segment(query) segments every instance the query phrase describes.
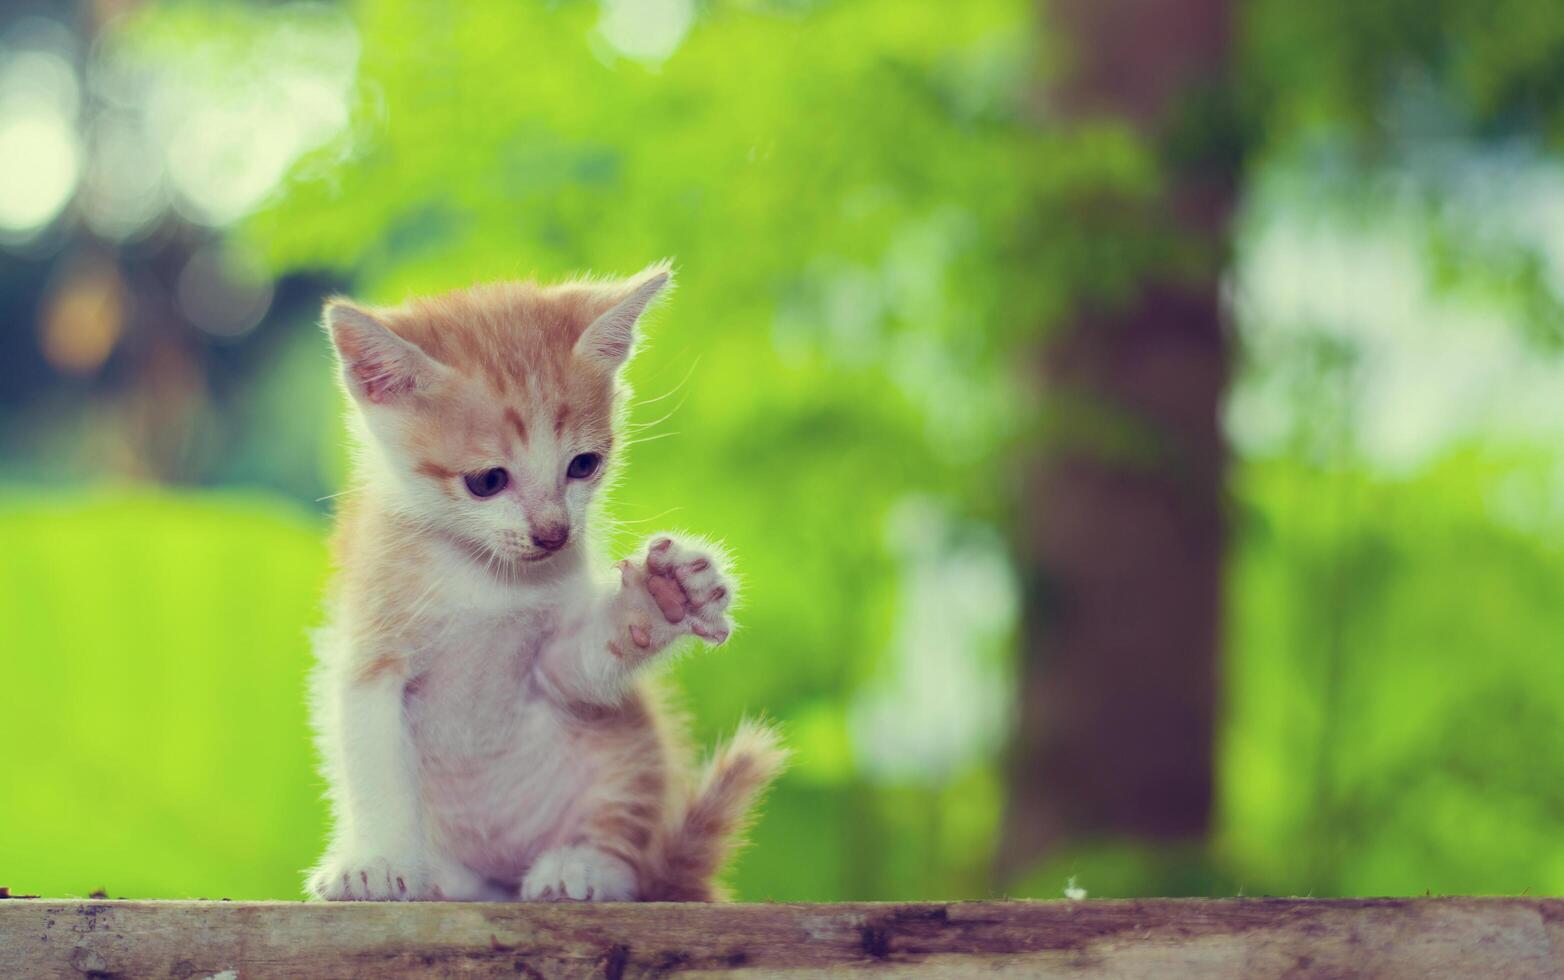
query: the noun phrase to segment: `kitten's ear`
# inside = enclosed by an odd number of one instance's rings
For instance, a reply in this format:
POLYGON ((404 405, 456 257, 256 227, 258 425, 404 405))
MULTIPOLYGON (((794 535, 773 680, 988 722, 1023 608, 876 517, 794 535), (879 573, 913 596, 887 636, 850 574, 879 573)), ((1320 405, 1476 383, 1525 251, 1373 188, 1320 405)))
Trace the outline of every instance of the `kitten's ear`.
POLYGON ((672 269, 664 262, 647 269, 631 280, 627 292, 608 310, 591 323, 578 338, 574 348, 577 355, 613 370, 621 368, 634 350, 636 335, 636 324, 655 299, 673 283, 672 269))
POLYGON ((325 323, 341 362, 344 380, 351 393, 360 401, 380 404, 394 401, 434 382, 441 367, 415 345, 399 337, 372 314, 342 299, 333 299, 327 303, 324 316, 325 323))

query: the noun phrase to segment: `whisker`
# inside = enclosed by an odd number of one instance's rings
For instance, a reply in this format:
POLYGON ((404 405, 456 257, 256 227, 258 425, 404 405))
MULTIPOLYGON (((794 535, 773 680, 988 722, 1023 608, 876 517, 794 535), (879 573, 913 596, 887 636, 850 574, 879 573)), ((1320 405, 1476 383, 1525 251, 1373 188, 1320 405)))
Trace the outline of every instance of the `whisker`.
POLYGON ((666 509, 658 514, 649 517, 634 519, 606 518, 604 522, 613 528, 625 527, 644 524, 660 520, 683 509, 683 506, 675 506, 666 509))
POLYGON ((429 584, 416 602, 412 604, 409 614, 409 618, 414 621, 420 620, 434 600, 440 583, 439 578, 432 578, 429 584))
POLYGON ((629 440, 623 444, 626 449, 632 446, 674 436, 680 435, 680 431, 670 431, 629 440))
POLYGON ((336 493, 324 495, 315 499, 317 503, 337 498, 348 494, 357 492, 363 488, 360 486, 355 485, 346 488, 336 493))
POLYGON ((670 409, 661 416, 653 420, 639 423, 630 423, 624 427, 627 432, 637 432, 657 426, 674 416, 688 399, 688 393, 685 393, 670 409))
POLYGON ((698 354, 691 363, 683 378, 667 391, 654 398, 640 400, 636 403, 637 407, 654 404, 667 398, 679 391, 689 380, 702 359, 698 354))

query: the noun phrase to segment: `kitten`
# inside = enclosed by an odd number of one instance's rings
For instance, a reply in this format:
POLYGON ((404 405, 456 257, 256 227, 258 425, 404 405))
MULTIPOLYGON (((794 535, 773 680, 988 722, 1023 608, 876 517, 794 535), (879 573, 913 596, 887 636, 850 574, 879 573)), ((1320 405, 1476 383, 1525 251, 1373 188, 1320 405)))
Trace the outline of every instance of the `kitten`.
POLYGON ((528 282, 482 286, 375 311, 334 299, 325 310, 357 438, 354 491, 344 499, 334 540, 336 567, 313 680, 313 714, 335 819, 328 850, 306 885, 313 897, 334 900, 713 900, 719 893, 713 880, 752 804, 785 761, 774 731, 747 722, 699 775, 691 772, 680 732, 637 673, 688 635, 718 646, 728 638, 734 589, 720 550, 673 534, 655 535, 639 556, 600 568, 590 544, 592 500, 614 468, 628 392, 619 375, 635 346, 637 321, 672 279, 667 265, 657 265, 628 280, 543 286, 528 282))

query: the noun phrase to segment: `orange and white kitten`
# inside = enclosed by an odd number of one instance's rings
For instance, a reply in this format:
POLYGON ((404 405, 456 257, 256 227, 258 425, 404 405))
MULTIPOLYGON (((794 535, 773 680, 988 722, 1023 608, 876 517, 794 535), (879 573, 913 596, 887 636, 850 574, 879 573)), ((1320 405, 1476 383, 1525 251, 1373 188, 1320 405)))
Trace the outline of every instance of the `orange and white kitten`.
POLYGON ((696 774, 677 729, 636 676, 640 669, 689 635, 716 646, 726 641, 734 590, 720 550, 673 534, 653 535, 643 553, 612 565, 598 561, 591 546, 593 498, 614 466, 627 393, 619 374, 635 347, 637 321, 671 279, 665 264, 626 280, 542 286, 529 282, 486 285, 373 311, 336 299, 324 311, 348 393, 358 442, 354 486, 339 512, 327 623, 319 637, 312 710, 335 819, 328 850, 307 881, 312 896, 333 900, 712 900, 716 874, 758 793, 773 779, 785 758, 772 729, 749 722, 696 774))

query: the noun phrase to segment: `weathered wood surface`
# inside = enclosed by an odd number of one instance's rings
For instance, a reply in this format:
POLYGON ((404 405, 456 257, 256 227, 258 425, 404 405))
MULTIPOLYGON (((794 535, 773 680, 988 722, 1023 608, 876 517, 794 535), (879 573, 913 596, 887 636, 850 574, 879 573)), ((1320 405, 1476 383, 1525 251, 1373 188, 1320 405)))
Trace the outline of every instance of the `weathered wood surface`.
POLYGON ((1268 899, 797 905, 340 904, 27 900, 0 900, 0 978, 517 976, 629 978, 679 975, 836 976, 865 972, 887 977, 1185 977, 1564 978, 1564 899, 1436 899, 1355 900, 1268 899))

